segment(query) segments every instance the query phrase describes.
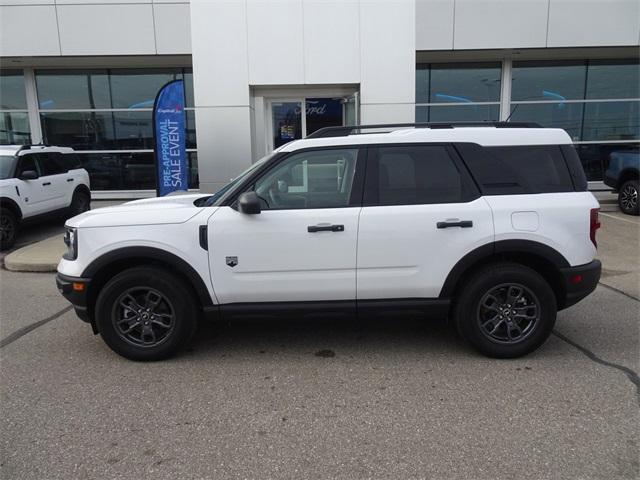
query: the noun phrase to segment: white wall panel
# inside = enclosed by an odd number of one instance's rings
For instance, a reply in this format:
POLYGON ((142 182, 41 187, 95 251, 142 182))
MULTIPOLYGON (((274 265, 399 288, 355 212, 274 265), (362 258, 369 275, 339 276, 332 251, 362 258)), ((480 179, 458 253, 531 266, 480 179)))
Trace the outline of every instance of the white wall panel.
POLYGON ((287 84, 305 84, 304 74, 303 41, 303 23, 302 0, 247 0, 247 7, 248 49, 249 59, 249 79, 251 84, 260 85, 287 84))
POLYGON ((359 83, 360 77, 359 2, 356 0, 304 0, 303 4, 304 22, 304 72, 305 82, 309 84, 336 83, 359 83))
POLYGON ((56 18, 55 6, 51 5, 41 6, 0 6, 0 56, 60 55, 56 18))
POLYGON ((546 43, 546 36, 548 0, 456 0, 455 7, 454 49, 511 48, 544 47, 546 43))
POLYGON ((411 0, 390 0, 384 1, 362 0, 361 5, 360 33, 361 53, 361 103, 393 103, 414 102, 415 94, 415 2, 411 0))
POLYGON ((0 6, 5 5, 12 5, 16 6, 29 5, 51 5, 55 4, 55 0, 0 0, 0 6))
POLYGON ((550 0, 548 43, 547 47, 600 46, 638 45, 640 33, 640 0, 550 0))
POLYGON ((59 5, 81 5, 104 4, 151 4, 153 0, 55 0, 55 3, 59 5))
POLYGON ((200 181, 200 189, 204 191, 213 191, 219 188, 251 164, 252 160, 250 128, 250 107, 205 107, 196 109, 196 122, 198 126, 198 133, 206 131, 206 135, 198 135, 198 170, 200 181))
POLYGON ((454 18, 454 0, 416 0, 416 50, 430 50, 453 49, 454 18))
MULTIPOLYGON (((192 0, 191 8, 192 54, 196 106, 220 106, 249 105, 246 17, 245 2, 212 2, 205 0, 192 0)), ((204 136, 205 129, 197 128, 204 136)))
POLYGON ((57 5, 62 55, 113 55, 136 54, 156 54, 152 9, 151 5, 137 4, 139 5, 57 5))
POLYGON ((361 107, 361 119, 360 124, 373 124, 396 123, 411 123, 415 121, 415 106, 412 104, 363 104, 361 107))
POLYGON ((157 54, 186 54, 191 53, 190 9, 188 4, 161 4, 153 4, 155 32, 157 54))

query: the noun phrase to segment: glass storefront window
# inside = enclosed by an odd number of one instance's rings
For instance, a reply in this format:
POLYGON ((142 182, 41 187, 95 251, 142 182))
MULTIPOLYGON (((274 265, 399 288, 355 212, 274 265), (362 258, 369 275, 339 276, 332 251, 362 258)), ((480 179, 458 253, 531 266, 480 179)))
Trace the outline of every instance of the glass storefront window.
POLYGON ((36 83, 40 110, 61 109, 106 109, 111 108, 111 98, 107 70, 89 70, 85 71, 71 70, 45 70, 36 72, 36 83))
POLYGON ((30 127, 29 125, 28 114, 25 112, 0 112, 0 144, 27 144, 31 143, 30 127))
POLYGON ((464 122, 497 121, 499 118, 499 105, 468 105, 447 106, 436 105, 426 106, 416 106, 416 122, 464 122))
POLYGON ((640 65, 637 60, 615 62, 593 61, 589 62, 588 69, 586 99, 602 99, 609 98, 611 99, 640 98, 640 65))
POLYGON ((462 103, 485 102, 500 102, 501 68, 500 63, 462 63, 460 64, 436 64, 418 65, 416 72, 416 103, 462 103))
POLYGON ((112 100, 112 108, 125 108, 129 109, 148 108, 153 108, 153 104, 157 93, 163 85, 173 80, 181 78, 181 73, 180 69, 159 71, 154 69, 126 70, 114 70, 110 70, 110 77, 112 100))
POLYGON ((518 122, 535 122, 545 127, 564 129, 574 141, 580 140, 584 107, 582 103, 536 103, 532 104, 512 104, 511 109, 511 121, 518 122))
POLYGON ((0 76, 0 110, 26 110, 27 108, 24 78, 22 71, 3 70, 0 76))
POLYGON ((570 63, 546 62, 515 62, 512 71, 512 100, 517 101, 539 100, 556 101, 584 99, 587 64, 583 61, 570 63))
POLYGON ((112 112, 46 112, 40 114, 44 142, 48 144, 72 147, 76 150, 104 150, 117 149, 115 130, 112 112))
POLYGON ((630 101, 628 102, 601 102, 585 103, 584 112, 584 123, 581 141, 585 141, 602 140, 600 141, 617 140, 640 140, 640 101, 630 101))
MULTIPOLYGON (((82 153, 78 154, 84 168, 89 172, 92 190, 125 190, 129 189, 142 190, 154 190, 156 186, 156 172, 154 154, 150 152, 138 152, 106 153, 99 152, 95 153, 82 153)), ((198 188, 197 157, 196 152, 188 152, 189 188, 198 188)))
POLYGON ((576 150, 580 158, 586 173, 588 181, 598 181, 602 180, 604 171, 606 170, 611 153, 624 152, 633 152, 640 155, 640 144, 604 144, 586 144, 576 145, 576 150))

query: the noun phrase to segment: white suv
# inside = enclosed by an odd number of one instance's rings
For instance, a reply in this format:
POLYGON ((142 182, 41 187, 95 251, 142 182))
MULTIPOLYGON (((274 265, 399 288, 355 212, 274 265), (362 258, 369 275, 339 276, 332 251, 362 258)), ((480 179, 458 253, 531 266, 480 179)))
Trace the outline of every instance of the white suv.
POLYGON ((44 217, 61 214, 75 216, 90 209, 90 185, 88 172, 81 167, 79 159, 71 148, 37 145, 25 145, 23 146, 0 146, 0 250, 13 247, 19 227, 22 223, 35 221, 44 217))
POLYGON ((301 140, 288 143, 255 164, 214 195, 199 194, 140 200, 83 214, 66 222, 68 251, 58 266, 57 284, 60 291, 113 350, 129 359, 146 360, 165 358, 188 343, 200 318, 285 315, 418 315, 452 319, 463 338, 485 355, 504 358, 522 356, 541 345, 553 329, 557 311, 573 305, 594 290, 600 277, 601 263, 595 259, 599 204, 588 190, 584 172, 568 135, 562 130, 497 123, 486 126, 433 125, 354 127, 329 127, 301 140))

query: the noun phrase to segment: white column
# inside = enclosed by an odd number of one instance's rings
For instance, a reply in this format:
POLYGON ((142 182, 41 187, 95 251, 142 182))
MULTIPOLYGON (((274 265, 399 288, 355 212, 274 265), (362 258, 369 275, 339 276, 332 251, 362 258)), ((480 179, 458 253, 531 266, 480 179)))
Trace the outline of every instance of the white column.
POLYGON ((27 107, 28 109, 28 116, 31 134, 31 140, 33 144, 42 143, 43 139, 41 125, 38 110, 39 107, 36 88, 35 75, 32 68, 25 68, 23 72, 25 85, 27 107))
POLYGON ((509 58, 505 58, 502 63, 501 90, 500 119, 502 121, 506 121, 509 117, 511 113, 511 104, 510 100, 511 96, 512 74, 512 60, 509 58))

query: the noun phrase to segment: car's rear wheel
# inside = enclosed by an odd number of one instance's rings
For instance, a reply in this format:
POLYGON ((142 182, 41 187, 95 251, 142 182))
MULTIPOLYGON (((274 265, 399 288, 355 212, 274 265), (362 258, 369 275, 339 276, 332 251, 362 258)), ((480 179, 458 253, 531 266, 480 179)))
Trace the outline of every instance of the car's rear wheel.
POLYGON ((466 280, 464 284, 458 291, 459 296, 455 299, 454 320, 458 331, 464 339, 486 356, 498 358, 513 358, 528 354, 538 348, 549 336, 555 323, 557 311, 556 299, 553 291, 545 279, 532 269, 518 264, 505 262, 490 265, 476 272, 466 280))
POLYGON ((15 214, 9 208, 0 208, 0 250, 6 250, 12 247, 15 243, 18 226, 18 222, 15 214))
POLYGON ((73 195, 71 203, 69 209, 70 217, 75 216, 90 210, 90 197, 87 193, 80 191, 76 191, 73 195))
POLYGON ((624 182, 619 191, 618 198, 618 203, 620 208, 623 213, 631 215, 639 215, 639 201, 638 196, 639 188, 639 184, 638 180, 629 180, 624 182))
POLYGON ((159 268, 151 267, 136 267, 122 272, 109 281, 100 292, 96 305, 96 320, 99 332, 109 347, 117 353, 132 360, 147 361, 164 359, 174 354, 186 346, 195 331, 199 314, 196 300, 191 290, 182 280, 159 268))

